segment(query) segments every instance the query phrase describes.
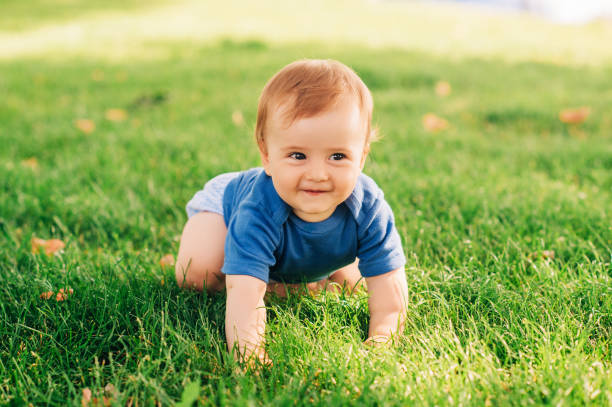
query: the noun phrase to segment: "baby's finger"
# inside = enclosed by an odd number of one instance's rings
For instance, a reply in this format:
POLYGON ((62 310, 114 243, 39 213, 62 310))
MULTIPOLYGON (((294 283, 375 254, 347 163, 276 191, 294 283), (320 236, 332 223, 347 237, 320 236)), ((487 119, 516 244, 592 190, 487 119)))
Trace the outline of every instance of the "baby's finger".
POLYGON ((384 345, 388 345, 391 341, 391 337, 384 335, 375 335, 368 338, 367 339, 364 343, 367 346, 371 346, 376 347, 384 345))

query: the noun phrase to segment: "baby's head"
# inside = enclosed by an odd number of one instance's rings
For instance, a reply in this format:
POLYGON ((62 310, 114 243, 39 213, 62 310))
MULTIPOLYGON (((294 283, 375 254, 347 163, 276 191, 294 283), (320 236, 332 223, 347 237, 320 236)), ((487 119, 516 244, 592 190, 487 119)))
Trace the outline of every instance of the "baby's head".
POLYGON ((354 71, 347 66, 335 60, 314 60, 306 59, 293 62, 283 68, 272 77, 265 86, 259 100, 255 133, 256 140, 259 146, 265 148, 267 127, 272 120, 280 120, 284 125, 289 126, 299 119, 312 117, 333 109, 341 102, 349 101, 358 106, 361 118, 363 120, 365 140, 366 144, 376 140, 377 132, 371 127, 373 104, 372 97, 368 88, 354 71))
POLYGON ((336 61, 328 60, 302 60, 290 64, 274 75, 266 85, 260 98, 255 133, 265 171, 272 179, 275 188, 281 198, 292 207, 295 214, 305 221, 312 222, 325 220, 334 212, 337 206, 349 197, 354 188, 376 134, 371 125, 373 102, 369 90, 357 75, 348 67, 336 61))

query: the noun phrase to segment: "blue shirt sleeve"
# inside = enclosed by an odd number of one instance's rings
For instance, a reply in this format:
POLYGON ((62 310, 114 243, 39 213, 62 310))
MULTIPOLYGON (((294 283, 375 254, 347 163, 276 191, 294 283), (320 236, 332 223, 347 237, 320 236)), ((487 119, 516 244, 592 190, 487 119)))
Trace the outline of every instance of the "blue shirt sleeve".
POLYGON ((384 198, 382 191, 377 187, 365 194, 362 209, 362 215, 358 223, 358 246, 359 270, 364 277, 371 277, 380 275, 405 266, 406 261, 400 238, 395 226, 392 210, 384 198))
POLYGON ((281 229, 275 222, 274 217, 258 204, 251 201, 240 205, 230 218, 225 244, 225 255, 222 273, 232 275, 250 275, 268 283, 270 267, 276 263, 274 254, 280 240, 281 229))

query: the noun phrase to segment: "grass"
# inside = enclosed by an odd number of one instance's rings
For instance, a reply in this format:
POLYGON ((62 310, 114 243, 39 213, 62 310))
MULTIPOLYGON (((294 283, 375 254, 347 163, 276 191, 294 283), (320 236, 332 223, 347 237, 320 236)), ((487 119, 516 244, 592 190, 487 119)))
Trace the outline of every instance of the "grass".
POLYGON ((25 3, 15 0, 3 0, 3 15, 0 19, 0 60, 34 55, 58 58, 68 55, 117 61, 169 57, 175 50, 171 47, 156 47, 158 41, 197 42, 210 42, 226 37, 247 41, 256 38, 275 45, 289 44, 308 40, 345 47, 350 44, 366 45, 372 47, 391 47, 455 59, 474 57, 514 62, 537 61, 563 66, 602 66, 612 64, 612 49, 605 39, 612 37, 612 21, 605 20, 582 26, 561 26, 527 15, 486 12, 481 9, 448 3, 435 4, 416 1, 312 0, 307 3, 296 1, 261 0, 256 3, 243 0, 210 1, 200 0, 155 0, 153 8, 139 0, 130 0, 119 5, 115 1, 37 0, 25 3))
MULTIPOLYGON (((102 13, 116 11, 117 9, 117 3, 99 0, 89 0, 85 2, 78 0, 29 0, 26 2, 19 0, 2 0, 2 6, 3 12, 0 16, 0 31, 17 31, 21 32, 47 24, 65 23, 79 17, 87 17, 102 13)), ((127 0, 120 5, 123 10, 136 10, 145 6, 150 6, 151 2, 145 2, 141 0, 127 0)))
POLYGON ((84 387, 101 397, 107 384, 115 385, 114 404, 171 405, 197 393, 201 405, 449 405, 609 405, 612 401, 612 360, 609 348, 612 331, 612 210, 611 66, 584 67, 469 57, 459 59, 397 49, 298 43, 279 45, 257 40, 226 40, 208 44, 157 42, 150 45, 165 50, 163 58, 112 61, 78 56, 13 58, 0 64, 0 257, 0 405, 80 405, 84 387), (328 295, 268 300, 267 350, 275 364, 257 374, 241 373, 226 351, 224 337, 224 297, 182 291, 175 285, 173 271, 159 266, 160 257, 176 251, 185 216, 184 205, 204 182, 219 173, 259 165, 252 134, 257 97, 266 80, 284 64, 301 57, 332 57, 351 65, 372 89, 376 105, 375 120, 385 138, 374 146, 365 171, 378 181, 393 209, 408 259, 406 270, 410 292, 408 321, 402 341, 395 348, 365 349, 368 318, 365 296, 328 295), (68 244, 61 255, 31 254, 31 237, 62 238, 68 244), (589 105, 592 116, 580 126, 566 126, 556 118, 560 108, 589 105), (451 128, 435 134, 422 130, 421 117, 431 111, 449 120, 451 128), (64 287, 75 289, 66 301, 42 300, 39 294, 64 287), (128 120, 115 123, 104 118, 107 108, 126 109, 128 120), (454 91, 444 99, 432 91, 440 78, 450 82, 454 91), (87 134, 74 127, 78 118, 93 119, 96 129, 87 134), (231 119, 234 110, 242 111, 246 125, 235 125, 231 119), (23 163, 32 157, 39 162, 35 169, 23 163), (543 256, 543 251, 554 251, 554 258, 543 256))

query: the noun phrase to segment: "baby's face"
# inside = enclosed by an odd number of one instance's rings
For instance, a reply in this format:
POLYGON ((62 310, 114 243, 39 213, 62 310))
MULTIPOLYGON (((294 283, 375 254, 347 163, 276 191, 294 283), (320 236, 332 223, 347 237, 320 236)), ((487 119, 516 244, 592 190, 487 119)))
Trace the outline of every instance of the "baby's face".
POLYGON ((332 110, 324 112, 316 116, 297 120, 289 128, 284 124, 278 112, 272 112, 267 129, 264 149, 260 148, 263 166, 266 172, 271 177, 276 190, 280 197, 293 208, 293 212, 301 219, 310 222, 318 222, 326 219, 333 213, 337 206, 349 197, 353 190, 370 148, 365 142, 366 135, 365 124, 358 107, 354 102, 344 101, 332 110))

